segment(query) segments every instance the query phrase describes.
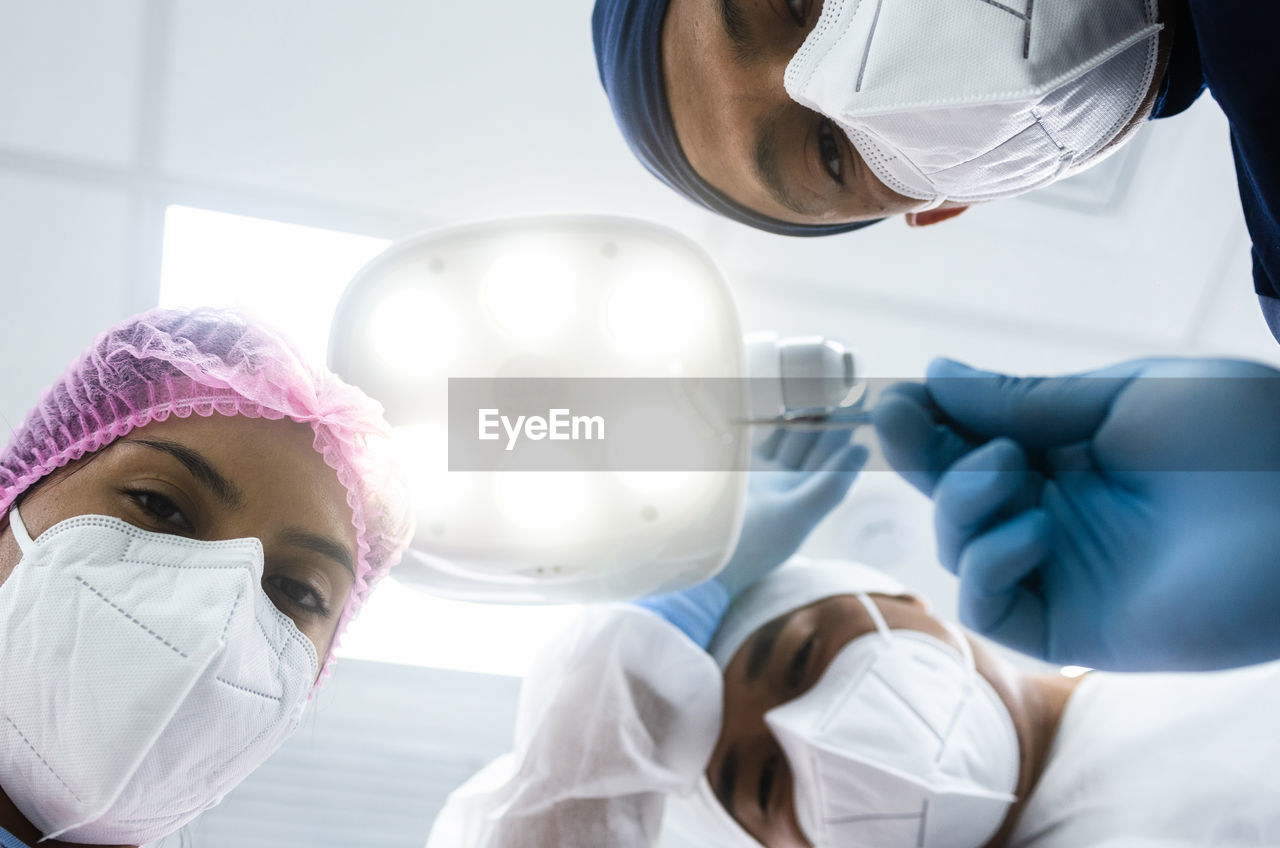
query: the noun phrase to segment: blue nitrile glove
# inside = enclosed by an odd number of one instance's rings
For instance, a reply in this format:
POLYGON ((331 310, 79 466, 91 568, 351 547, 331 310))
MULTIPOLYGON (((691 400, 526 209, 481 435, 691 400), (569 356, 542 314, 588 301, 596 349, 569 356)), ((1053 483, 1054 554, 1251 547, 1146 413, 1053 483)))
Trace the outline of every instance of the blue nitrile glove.
POLYGON ((851 443, 851 430, 834 430, 819 432, 777 429, 754 450, 742 531, 733 555, 721 572, 713 579, 724 587, 732 597, 792 557, 819 522, 843 500, 868 457, 867 448, 851 443))
POLYGON ((1088 374, 1056 378, 1014 378, 978 371, 945 359, 931 363, 926 384, 900 384, 886 389, 873 415, 887 459, 905 478, 934 499, 939 558, 960 580, 960 615, 965 625, 1005 645, 1050 662, 1120 670, 1204 670, 1250 664, 1280 657, 1280 372, 1259 364, 1234 360, 1164 359, 1132 361, 1088 374))
POLYGON ((719 621, 734 596, 794 555, 817 524, 842 501, 868 457, 866 447, 850 444, 851 430, 816 432, 778 429, 753 451, 742 530, 730 561, 715 578, 683 591, 637 600, 638 604, 660 614, 702 646, 707 647, 719 621))

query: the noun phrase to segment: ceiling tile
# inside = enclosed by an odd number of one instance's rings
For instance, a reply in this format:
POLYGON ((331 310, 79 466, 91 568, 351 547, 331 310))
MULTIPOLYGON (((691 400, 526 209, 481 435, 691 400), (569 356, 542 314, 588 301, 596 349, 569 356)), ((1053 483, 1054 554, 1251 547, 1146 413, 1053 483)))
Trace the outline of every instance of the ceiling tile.
POLYGON ((40 0, 36 2, 9 2, 0 4, 0 132, 0 145, 27 152, 126 166, 133 161, 137 128, 144 5, 142 0, 114 0, 110 3, 86 3, 75 0, 40 0))

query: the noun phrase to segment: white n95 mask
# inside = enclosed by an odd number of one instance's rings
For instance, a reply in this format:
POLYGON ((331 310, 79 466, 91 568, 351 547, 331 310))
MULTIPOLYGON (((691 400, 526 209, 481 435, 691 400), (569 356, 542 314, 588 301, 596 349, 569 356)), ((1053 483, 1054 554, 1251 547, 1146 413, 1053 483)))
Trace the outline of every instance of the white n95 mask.
POLYGON ((206 542, 144 531, 113 517, 86 515, 59 522, 32 541, 15 507, 9 521, 23 557, 0 590, 0 785, 24 816, 47 837, 88 843, 137 844, 169 834, 214 804, 272 753, 297 726, 318 669, 314 646, 268 599, 261 587, 264 554, 258 539, 206 542))
POLYGON ((767 712, 765 719, 787 756, 794 776, 797 818, 802 830, 816 848, 980 848, 996 833, 1014 801, 1021 753, 1012 719, 996 691, 977 673, 967 641, 956 631, 963 653, 932 636, 912 631, 890 631, 876 605, 865 595, 858 596, 876 622, 877 632, 854 639, 836 655, 816 685, 799 698, 767 712))
POLYGON ((1099 160, 1097 153, 1133 119, 1153 80, 1160 31, 1155 0, 840 0, 825 0, 819 21, 785 71, 784 86, 792 99, 839 124, 874 174, 896 193, 940 205, 943 201, 974 202, 1012 196, 1048 184, 1099 160))

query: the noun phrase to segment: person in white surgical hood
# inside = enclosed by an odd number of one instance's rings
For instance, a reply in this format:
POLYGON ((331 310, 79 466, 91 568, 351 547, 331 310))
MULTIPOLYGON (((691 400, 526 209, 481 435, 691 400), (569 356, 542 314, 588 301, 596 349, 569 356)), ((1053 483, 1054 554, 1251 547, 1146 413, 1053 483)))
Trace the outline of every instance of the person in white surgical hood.
POLYGON ((866 448, 851 443, 849 431, 810 432, 776 431, 755 449, 742 532, 730 561, 715 578, 683 592, 590 610, 545 650, 522 685, 513 753, 500 757, 452 794, 430 832, 429 848, 516 848, 520 846, 651 846, 661 830, 665 797, 694 791, 719 729, 721 710, 720 672, 705 649, 731 598, 794 554, 819 521, 842 501, 867 457, 866 448))
POLYGON ((1209 674, 1089 674, 1082 678, 1027 673, 933 614, 904 587, 883 573, 854 563, 795 559, 738 595, 720 624, 706 654, 666 622, 631 608, 584 624, 571 652, 556 654, 558 674, 531 678, 523 697, 516 753, 496 762, 452 796, 434 829, 428 848, 558 846, 781 848, 1172 848, 1176 846, 1272 846, 1280 844, 1280 773, 1273 715, 1280 700, 1280 664, 1209 674))
POLYGON ((1280 747, 1272 726, 1280 695, 1280 664, 1209 674, 1088 674, 1081 678, 1027 673, 927 610, 908 590, 880 573, 852 563, 796 563, 763 579, 733 603, 709 648, 723 672, 724 710, 719 736, 697 793, 671 804, 665 848, 696 845, 836 848, 847 845, 965 848, 1120 848, 1124 846, 1262 846, 1280 844, 1280 771, 1274 766, 1280 747))
POLYGON ((336 642, 373 587, 399 557, 412 531, 411 513, 380 406, 326 370, 310 367, 279 335, 232 312, 153 310, 127 320, 100 335, 46 392, 0 454, 0 846, 133 846, 167 836, 219 801, 285 741, 332 664, 336 642))

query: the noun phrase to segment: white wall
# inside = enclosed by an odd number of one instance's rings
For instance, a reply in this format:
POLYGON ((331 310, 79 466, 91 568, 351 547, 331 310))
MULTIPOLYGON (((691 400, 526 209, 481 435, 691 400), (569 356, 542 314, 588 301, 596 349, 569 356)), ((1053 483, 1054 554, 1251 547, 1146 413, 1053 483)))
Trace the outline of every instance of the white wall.
MULTIPOLYGON (((460 3, 441 0, 39 0, 0 0, 0 293, 4 295, 0 417, 14 427, 45 385, 99 328, 156 302, 164 206, 177 203, 387 237, 454 220, 541 211, 596 210, 656 217, 698 238, 718 257, 738 292, 747 327, 835 335, 857 346, 873 376, 913 376, 937 353, 1019 372, 1069 370, 1150 353, 1213 352, 1280 360, 1252 299, 1247 251, 1222 118, 1208 98, 1186 116, 1148 130, 1139 145, 1088 176, 1035 196, 972 211, 953 223, 918 232, 893 221, 857 234, 819 241, 768 237, 716 219, 669 193, 635 163, 616 133, 598 84, 589 41, 590 1, 460 3)), ((928 516, 922 501, 888 475, 875 475, 818 534, 814 551, 855 555, 908 575, 944 605, 950 588, 932 561, 928 516)), ((264 830, 274 810, 252 806, 248 788, 205 825, 208 845, 284 844, 282 832, 310 834, 309 845, 351 845, 299 824, 264 830), (273 838, 249 842, 256 828, 273 838)), ((340 770, 330 774, 302 741, 290 748, 294 771, 274 765, 259 778, 345 812, 340 770)), ((428 681, 452 703, 509 709, 514 689, 453 674, 428 681)), ((426 817, 467 757, 441 757, 435 784, 404 783, 422 793, 412 815, 426 817)), ((348 689, 425 685, 412 671, 385 670, 340 683, 348 689)), ((474 739, 476 753, 499 749, 510 727, 493 717, 474 739)), ((420 750, 444 750, 437 712, 422 711, 420 750)), ((431 759, 407 757, 404 768, 430 768, 431 759)), ((278 821, 306 822, 305 804, 278 821)))

